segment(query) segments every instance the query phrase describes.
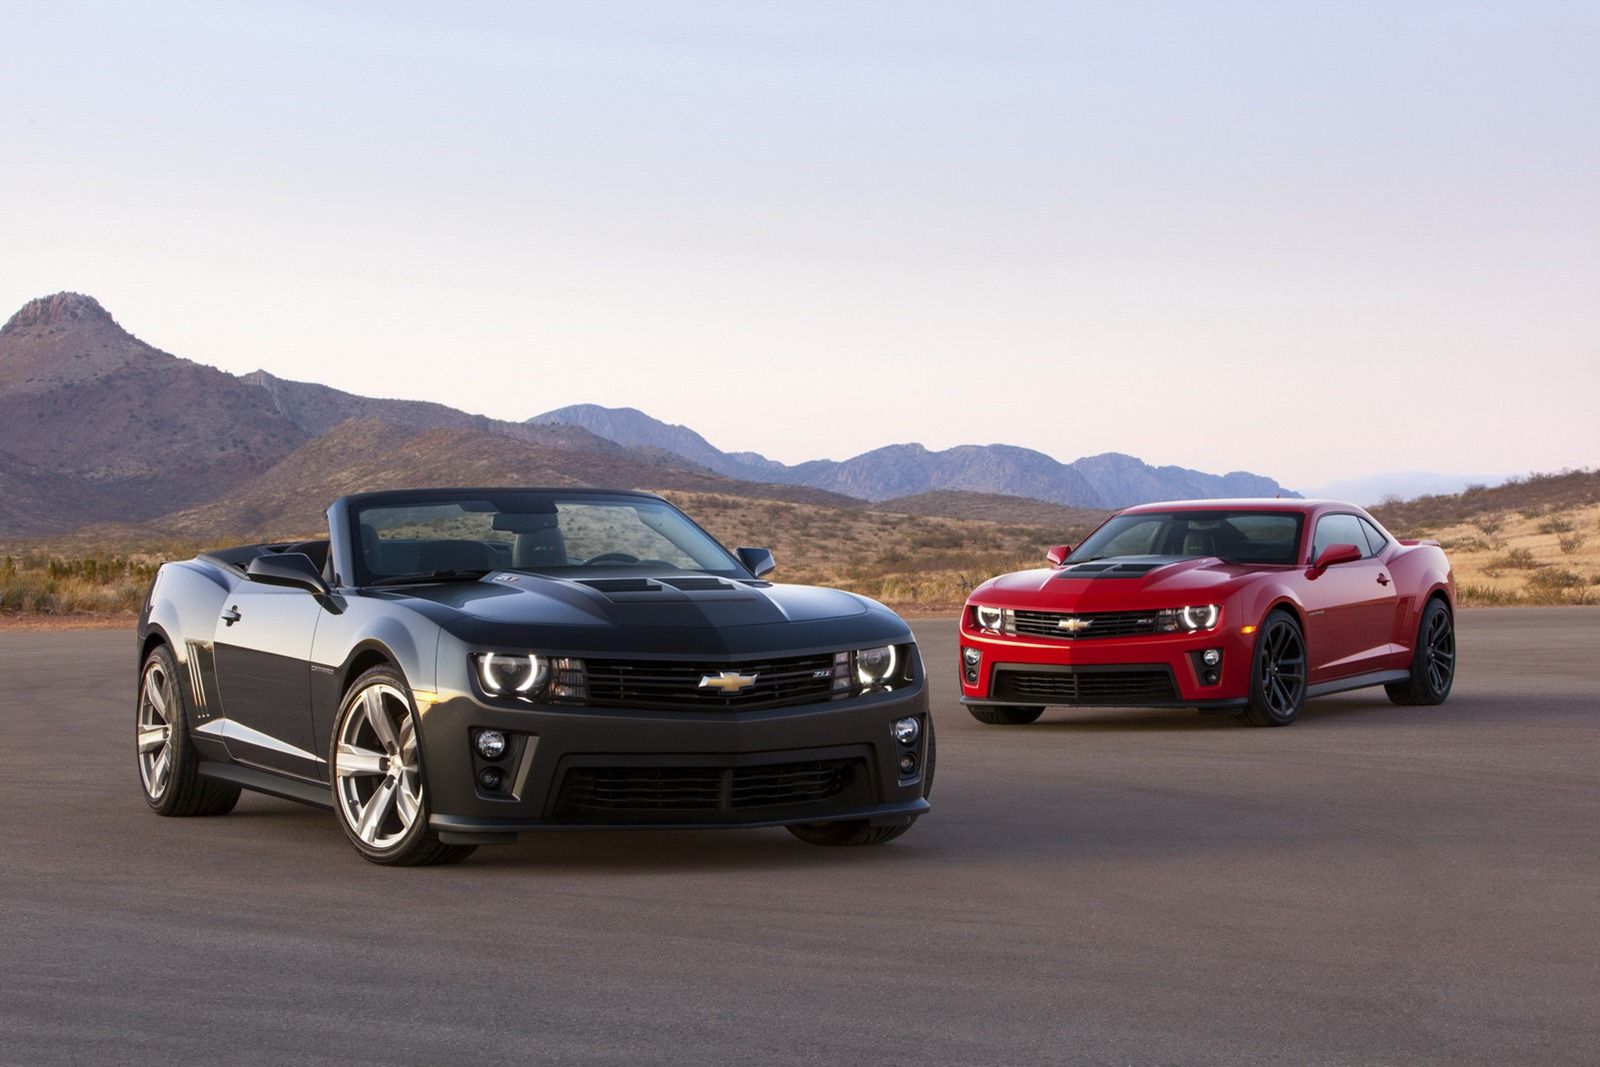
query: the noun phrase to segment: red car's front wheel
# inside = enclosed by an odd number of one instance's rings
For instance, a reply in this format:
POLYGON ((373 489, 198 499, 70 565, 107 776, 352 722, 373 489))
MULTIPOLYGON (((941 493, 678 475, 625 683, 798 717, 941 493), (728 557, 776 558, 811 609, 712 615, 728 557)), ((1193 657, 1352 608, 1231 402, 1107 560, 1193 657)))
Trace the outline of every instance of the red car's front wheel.
POLYGON ((1304 637, 1298 622, 1286 611, 1274 611, 1268 615, 1258 632, 1252 662, 1251 681, 1247 705, 1243 715, 1246 721, 1256 726, 1285 726, 1295 721, 1304 702, 1307 686, 1307 661, 1304 637))

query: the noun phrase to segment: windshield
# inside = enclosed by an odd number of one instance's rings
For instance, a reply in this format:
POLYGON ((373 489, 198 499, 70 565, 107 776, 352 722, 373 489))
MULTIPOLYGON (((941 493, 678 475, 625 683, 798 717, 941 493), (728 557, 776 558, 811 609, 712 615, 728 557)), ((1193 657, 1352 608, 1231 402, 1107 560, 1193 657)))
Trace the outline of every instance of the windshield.
POLYGON ((690 571, 729 577, 749 577, 733 556, 674 507, 660 500, 617 494, 510 491, 456 498, 427 495, 412 501, 389 499, 352 507, 361 585, 422 576, 474 577, 498 569, 526 570, 557 575, 617 573, 644 575, 690 571))
POLYGON ((1304 516, 1295 512, 1182 510, 1123 514, 1115 516, 1095 531, 1067 558, 1069 563, 1128 556, 1154 556, 1172 558, 1218 557, 1230 563, 1296 564, 1304 516))

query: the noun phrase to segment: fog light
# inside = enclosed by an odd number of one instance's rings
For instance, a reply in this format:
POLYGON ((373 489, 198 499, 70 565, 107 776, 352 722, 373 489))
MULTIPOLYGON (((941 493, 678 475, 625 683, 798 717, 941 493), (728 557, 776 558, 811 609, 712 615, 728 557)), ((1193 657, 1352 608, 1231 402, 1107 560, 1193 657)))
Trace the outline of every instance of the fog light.
POLYGON ((1208 666, 1214 667, 1220 663, 1221 655, 1221 650, 1214 648, 1203 650, 1202 657, 1203 662, 1208 666))
POLYGON ((918 762, 915 752, 906 752, 901 755, 899 762, 899 772, 902 777, 908 777, 916 773, 918 762))
POLYGON ((962 653, 963 661, 968 667, 977 667, 981 660, 981 652, 975 648, 965 648, 962 653))
POLYGON ((485 791, 498 791, 502 786, 504 779, 503 774, 499 768, 489 767, 480 772, 478 776, 478 783, 485 791))
POLYGON ((916 717, 907 717, 896 720, 892 725, 892 733, 895 739, 902 745, 909 746, 915 744, 920 732, 920 723, 916 717))
POLYGON ((507 747, 507 739, 502 732, 495 730, 481 730, 476 734, 475 744, 478 754, 486 760, 494 760, 503 755, 507 747))
POLYGON ((1218 673, 1214 670, 1207 670, 1202 677, 1202 683, 1209 686, 1217 684, 1218 680, 1218 673))

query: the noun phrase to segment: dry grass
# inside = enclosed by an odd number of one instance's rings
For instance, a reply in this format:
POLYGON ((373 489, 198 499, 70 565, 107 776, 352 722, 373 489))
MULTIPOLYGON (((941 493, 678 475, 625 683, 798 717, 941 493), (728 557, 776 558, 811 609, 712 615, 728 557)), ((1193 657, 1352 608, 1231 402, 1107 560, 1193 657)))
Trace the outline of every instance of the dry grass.
POLYGON ((108 556, 66 557, 43 553, 0 557, 0 616, 115 616, 137 611, 161 559, 147 556, 108 556))
POLYGON ((1487 528, 1481 517, 1472 517, 1434 529, 1406 528, 1405 535, 1438 538, 1451 556, 1462 603, 1480 605, 1600 604, 1600 539, 1589 535, 1600 531, 1600 503, 1561 508, 1547 502, 1530 517, 1519 509, 1498 513, 1487 528))

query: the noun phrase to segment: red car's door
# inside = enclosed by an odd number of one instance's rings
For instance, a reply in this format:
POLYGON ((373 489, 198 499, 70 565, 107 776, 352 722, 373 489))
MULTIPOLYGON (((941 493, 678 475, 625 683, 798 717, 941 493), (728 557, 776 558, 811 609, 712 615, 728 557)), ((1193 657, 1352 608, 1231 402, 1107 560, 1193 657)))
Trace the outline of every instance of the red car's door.
POLYGON ((1397 589, 1385 563, 1373 553, 1359 517, 1347 514, 1333 514, 1320 517, 1314 534, 1311 559, 1314 563, 1330 545, 1353 544, 1362 552, 1362 558, 1333 565, 1318 573, 1314 567, 1307 569, 1302 598, 1308 612, 1307 642, 1311 684, 1387 668, 1397 651, 1393 641, 1398 603, 1397 589))

